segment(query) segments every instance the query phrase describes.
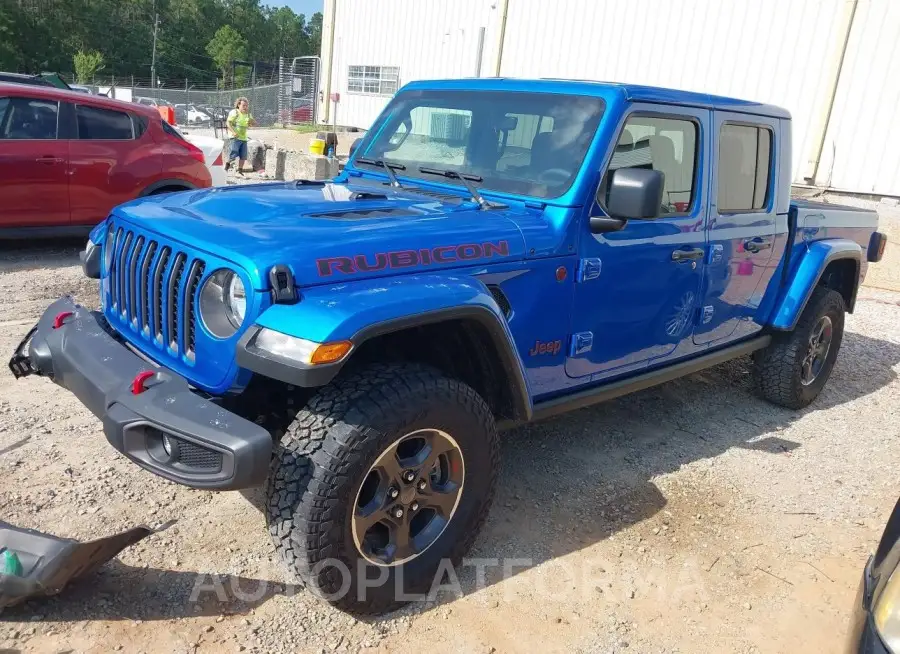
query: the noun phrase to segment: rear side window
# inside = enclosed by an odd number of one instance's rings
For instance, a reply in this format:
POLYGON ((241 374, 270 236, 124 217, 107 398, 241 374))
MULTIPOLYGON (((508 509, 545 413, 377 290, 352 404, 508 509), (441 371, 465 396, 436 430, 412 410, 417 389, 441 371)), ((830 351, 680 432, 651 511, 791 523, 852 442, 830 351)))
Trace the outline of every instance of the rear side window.
POLYGON ((182 141, 186 141, 181 133, 175 128, 165 121, 161 121, 162 128, 168 135, 182 141))
POLYGON ((765 208, 769 195, 769 189, 772 148, 772 131, 764 126, 725 123, 721 126, 719 144, 718 185, 717 194, 719 212, 755 211, 765 208))
POLYGON ((134 135, 131 117, 126 113, 82 105, 77 105, 76 114, 79 140, 132 140, 134 135))
POLYGON ((32 98, 13 97, 0 99, 0 140, 52 140, 57 138, 58 118, 58 102, 54 101, 32 98))
POLYGON ((148 121, 146 117, 136 115, 132 115, 131 117, 133 124, 134 134, 134 138, 137 139, 141 137, 145 132, 148 126, 148 121))

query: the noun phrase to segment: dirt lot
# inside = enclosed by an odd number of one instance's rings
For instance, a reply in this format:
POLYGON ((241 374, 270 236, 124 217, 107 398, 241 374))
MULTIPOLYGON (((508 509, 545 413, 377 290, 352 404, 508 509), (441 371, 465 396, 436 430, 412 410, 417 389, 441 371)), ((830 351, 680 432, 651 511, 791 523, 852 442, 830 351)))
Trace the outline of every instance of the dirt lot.
MULTIPOLYGON (((174 527, 126 551, 95 576, 52 599, 16 607, 0 615, 0 651, 151 652, 406 652, 426 644, 445 652, 832 652, 840 649, 860 572, 898 495, 896 471, 900 455, 900 292, 863 288, 831 382, 809 410, 795 412, 772 407, 750 394, 748 361, 741 360, 595 408, 505 434, 499 495, 472 557, 495 559, 482 582, 470 566, 459 571, 463 597, 445 593, 437 604, 417 604, 385 618, 362 622, 332 609, 293 585, 274 557, 261 514, 243 494, 194 492, 141 471, 107 446, 98 422, 68 393, 39 378, 16 382, 0 374, 0 517, 15 524, 84 540, 139 524, 178 520, 174 527)), ((8 354, 51 299, 70 292, 86 304, 96 305, 97 285, 79 273, 75 244, 0 250, 0 352, 8 354)))

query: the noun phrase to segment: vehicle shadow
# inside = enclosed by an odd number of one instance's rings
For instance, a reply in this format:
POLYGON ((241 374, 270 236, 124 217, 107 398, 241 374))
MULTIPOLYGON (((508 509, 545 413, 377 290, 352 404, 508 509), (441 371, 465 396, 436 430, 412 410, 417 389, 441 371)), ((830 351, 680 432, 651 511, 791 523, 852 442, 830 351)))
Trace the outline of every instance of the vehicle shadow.
MULTIPOLYGON (((573 413, 505 433, 502 438, 502 468, 493 508, 487 523, 468 558, 492 563, 479 581, 472 566, 456 570, 462 594, 470 594, 552 560, 557 559, 607 539, 626 528, 651 518, 666 508, 668 501, 653 480, 693 462, 713 458, 732 448, 752 450, 770 456, 782 456, 802 446, 779 433, 808 413, 836 407, 877 391, 897 379, 893 367, 900 363, 900 345, 847 331, 832 378, 815 403, 799 412, 771 405, 753 394, 752 363, 748 356, 669 383, 573 413), (515 561, 513 568, 504 568, 504 561, 515 561)), ((418 603, 406 609, 414 613, 428 610, 429 604, 418 603)), ((438 596, 439 604, 453 599, 458 595, 449 591, 438 596)))
POLYGON ((78 265, 79 261, 78 253, 84 248, 86 238, 69 238, 63 239, 8 241, 0 241, 0 272, 4 273, 40 269, 54 269, 78 265))
POLYGON ((51 622, 70 622, 90 620, 132 620, 151 621, 190 617, 246 614, 276 596, 292 596, 304 591, 301 586, 271 580, 249 578, 237 575, 129 566, 114 558, 94 574, 71 583, 57 596, 33 599, 0 612, 0 623, 32 620, 36 614, 51 622))

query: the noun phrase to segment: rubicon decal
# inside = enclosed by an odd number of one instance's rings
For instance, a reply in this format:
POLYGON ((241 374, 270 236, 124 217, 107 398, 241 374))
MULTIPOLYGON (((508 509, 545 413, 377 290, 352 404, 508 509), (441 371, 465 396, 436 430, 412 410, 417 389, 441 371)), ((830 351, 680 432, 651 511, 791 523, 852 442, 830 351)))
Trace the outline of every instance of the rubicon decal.
POLYGON ((336 273, 349 274, 415 267, 470 262, 480 259, 509 256, 509 246, 506 240, 496 242, 472 243, 450 246, 443 246, 427 249, 390 251, 366 255, 361 254, 350 257, 345 256, 316 259, 316 266, 320 277, 328 277, 336 273))

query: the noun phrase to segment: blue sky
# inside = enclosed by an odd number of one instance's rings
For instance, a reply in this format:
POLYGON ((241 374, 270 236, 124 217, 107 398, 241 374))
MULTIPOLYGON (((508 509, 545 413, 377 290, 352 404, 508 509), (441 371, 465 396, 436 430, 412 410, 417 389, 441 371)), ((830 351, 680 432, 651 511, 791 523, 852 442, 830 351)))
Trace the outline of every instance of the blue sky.
POLYGON ((299 14, 304 14, 308 18, 314 13, 323 11, 324 0, 270 0, 261 4, 268 4, 274 6, 284 5, 289 7, 299 14))

